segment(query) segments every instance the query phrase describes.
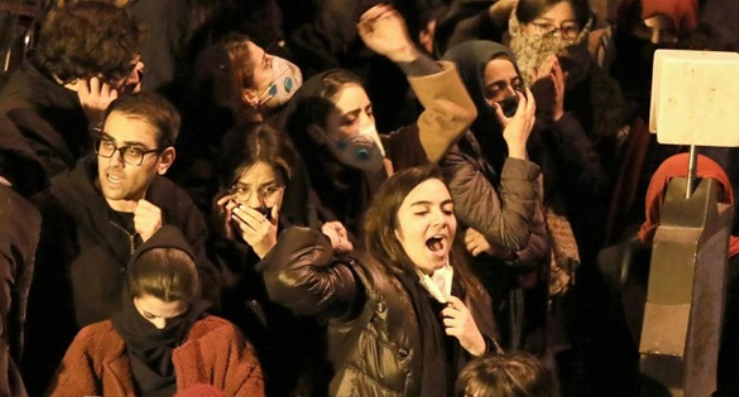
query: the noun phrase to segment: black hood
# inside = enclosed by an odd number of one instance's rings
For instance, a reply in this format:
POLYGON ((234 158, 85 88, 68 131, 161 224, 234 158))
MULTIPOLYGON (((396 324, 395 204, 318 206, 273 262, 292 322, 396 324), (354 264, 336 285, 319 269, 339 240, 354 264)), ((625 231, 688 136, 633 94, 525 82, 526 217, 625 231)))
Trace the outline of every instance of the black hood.
MULTIPOLYGON (((477 109, 479 115, 470 128, 479 142, 483 152, 493 164, 496 169, 500 170, 502 166, 502 159, 507 156, 507 146, 502 136, 502 127, 496 116, 494 108, 489 105, 485 97, 484 71, 488 62, 494 58, 502 55, 508 57, 513 64, 517 73, 521 75, 514 55, 510 49, 496 42, 481 40, 474 40, 461 43, 450 48, 444 56, 443 60, 451 61, 455 63, 465 86, 477 109)), ((524 88, 523 83, 519 90, 524 88)))
MULTIPOLYGON (((482 40, 474 40, 458 44, 449 49, 444 56, 443 60, 451 61, 455 63, 465 86, 473 101, 478 111, 478 117, 472 126, 472 130, 481 132, 494 129, 500 132, 500 124, 497 120, 494 108, 489 105, 485 97, 484 71, 487 63, 495 57, 503 55, 510 59, 520 77, 521 74, 514 55, 511 50, 501 44, 495 42, 482 40)), ((519 89, 523 89, 523 85, 519 89)))
POLYGON ((183 251, 189 255, 193 261, 197 264, 197 258, 193 250, 179 229, 170 225, 164 225, 150 238, 137 248, 130 260, 129 267, 137 261, 146 251, 157 248, 172 248, 183 251))

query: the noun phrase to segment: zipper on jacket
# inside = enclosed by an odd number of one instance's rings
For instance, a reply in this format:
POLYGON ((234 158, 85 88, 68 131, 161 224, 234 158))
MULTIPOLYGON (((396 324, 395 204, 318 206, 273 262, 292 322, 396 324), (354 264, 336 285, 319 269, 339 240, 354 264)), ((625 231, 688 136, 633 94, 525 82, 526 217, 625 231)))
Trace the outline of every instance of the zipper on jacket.
POLYGON ((130 254, 133 255, 135 251, 135 237, 140 233, 136 232, 132 234, 130 233, 126 230, 126 229, 120 226, 111 220, 110 219, 109 223, 118 229, 124 232, 129 239, 130 249, 130 254))

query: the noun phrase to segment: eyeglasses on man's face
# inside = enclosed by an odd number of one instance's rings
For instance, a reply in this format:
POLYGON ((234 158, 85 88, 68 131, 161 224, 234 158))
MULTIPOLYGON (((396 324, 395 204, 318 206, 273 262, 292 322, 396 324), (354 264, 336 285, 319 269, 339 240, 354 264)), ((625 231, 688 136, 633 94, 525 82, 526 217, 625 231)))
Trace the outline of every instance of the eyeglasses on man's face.
MULTIPOLYGON (((264 204, 274 204, 274 201, 279 197, 279 193, 283 191, 284 187, 283 185, 275 184, 261 187, 256 190, 257 197, 260 202, 264 204)), ((237 183, 229 188, 229 194, 235 196, 236 200, 242 203, 248 202, 251 198, 255 191, 249 187, 240 183, 237 183)))
POLYGON ((99 136, 94 139, 94 150, 97 155, 104 158, 111 158, 117 151, 124 163, 133 166, 141 166, 146 155, 154 153, 159 153, 163 150, 161 148, 153 149, 148 149, 142 146, 134 146, 136 145, 118 147, 113 139, 103 136, 99 136))
POLYGON ((579 26, 576 22, 565 22, 561 25, 557 26, 549 22, 541 21, 533 21, 531 24, 533 33, 540 36, 547 36, 552 35, 556 32, 559 32, 561 37, 568 40, 575 40, 579 35, 581 30, 579 26))

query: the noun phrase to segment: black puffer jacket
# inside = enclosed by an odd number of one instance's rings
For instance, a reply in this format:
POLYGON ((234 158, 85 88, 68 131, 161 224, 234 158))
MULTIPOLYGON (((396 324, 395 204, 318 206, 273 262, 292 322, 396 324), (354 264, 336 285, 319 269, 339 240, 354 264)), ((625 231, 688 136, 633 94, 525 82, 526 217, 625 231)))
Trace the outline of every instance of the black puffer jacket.
MULTIPOLYGON (((304 315, 320 315, 329 319, 329 357, 335 370, 328 392, 330 396, 416 397, 420 395, 421 367, 421 332, 410 296, 396 276, 391 276, 377 268, 348 257, 335 259, 328 238, 321 233, 302 228, 290 228, 282 233, 277 244, 259 265, 264 277, 268 292, 272 300, 304 315)), ((467 296, 464 300, 487 344, 488 351, 494 351, 496 334, 490 298, 480 287, 474 300, 467 296)))

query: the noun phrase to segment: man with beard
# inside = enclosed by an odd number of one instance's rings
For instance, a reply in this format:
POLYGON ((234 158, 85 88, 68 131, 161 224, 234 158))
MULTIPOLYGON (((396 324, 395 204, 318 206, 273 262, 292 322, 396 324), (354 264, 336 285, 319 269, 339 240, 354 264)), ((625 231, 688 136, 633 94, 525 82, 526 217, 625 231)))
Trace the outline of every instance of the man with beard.
POLYGON ((205 256, 204 245, 208 235, 205 221, 185 191, 163 177, 176 158, 175 145, 181 118, 172 105, 163 98, 153 93, 123 95, 112 102, 105 114, 101 132, 94 138, 95 155, 82 158, 74 169, 54 177, 49 188, 34 198, 43 215, 44 225, 38 251, 34 290, 29 298, 28 347, 24 361, 28 384, 43 388, 77 331, 84 326, 107 319, 111 313, 120 308, 121 290, 127 264, 133 252, 165 224, 179 228, 195 251, 203 283, 204 298, 216 302, 218 295, 212 265, 205 256))
POLYGON ((41 159, 49 177, 73 167, 75 162, 89 147, 88 128, 98 127, 103 112, 110 102, 120 94, 139 91, 143 65, 139 55, 144 36, 142 26, 124 11, 111 4, 98 2, 71 3, 51 11, 43 21, 33 55, 10 78, 0 93, 0 113, 6 113, 28 141, 32 149, 41 159))

